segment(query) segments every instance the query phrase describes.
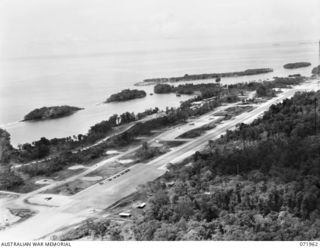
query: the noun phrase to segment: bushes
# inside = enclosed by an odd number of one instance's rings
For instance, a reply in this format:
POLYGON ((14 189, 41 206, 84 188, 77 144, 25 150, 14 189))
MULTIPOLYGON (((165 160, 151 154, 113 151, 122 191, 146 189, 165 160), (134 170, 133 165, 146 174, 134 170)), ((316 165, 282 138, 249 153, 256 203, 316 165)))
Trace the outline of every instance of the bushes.
POLYGON ((145 142, 141 145, 143 146, 136 152, 136 156, 142 161, 150 159, 163 153, 160 149, 161 148, 155 147, 150 147, 147 142, 145 142))
POLYGON ((10 170, 9 168, 0 168, 0 190, 10 190, 14 188, 23 184, 23 180, 18 175, 11 171, 10 170))
POLYGON ((13 149, 10 143, 10 134, 6 131, 0 128, 0 165, 5 164, 7 164, 10 160, 11 154, 12 156, 13 149))
POLYGON ((271 97, 275 96, 275 92, 271 89, 269 89, 264 85, 259 85, 257 88, 256 93, 258 97, 265 97, 269 96, 271 97))
POLYGON ((315 75, 320 75, 320 65, 318 65, 318 66, 313 68, 312 70, 312 74, 315 75))

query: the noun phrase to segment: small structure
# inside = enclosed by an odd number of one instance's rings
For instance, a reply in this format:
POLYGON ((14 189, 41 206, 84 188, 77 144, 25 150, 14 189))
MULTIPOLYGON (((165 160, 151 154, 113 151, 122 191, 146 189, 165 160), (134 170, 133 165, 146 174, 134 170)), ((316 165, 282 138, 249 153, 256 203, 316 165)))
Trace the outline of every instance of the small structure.
POLYGON ((175 183, 176 182, 172 181, 167 183, 166 184, 167 187, 171 187, 175 185, 175 183))
POLYGON ((140 204, 136 207, 140 209, 141 209, 145 207, 146 205, 146 203, 144 202, 140 204))
POLYGON ((123 212, 119 213, 119 216, 123 218, 127 218, 131 217, 131 213, 127 212, 123 212))

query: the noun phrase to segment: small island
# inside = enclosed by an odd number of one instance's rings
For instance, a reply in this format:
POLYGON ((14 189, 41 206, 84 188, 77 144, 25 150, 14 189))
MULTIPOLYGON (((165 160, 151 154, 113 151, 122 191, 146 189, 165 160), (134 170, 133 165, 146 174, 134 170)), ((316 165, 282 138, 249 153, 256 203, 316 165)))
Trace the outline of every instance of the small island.
POLYGON ((226 77, 233 77, 246 76, 262 74, 273 72, 273 69, 269 68, 258 68, 256 69, 248 69, 243 71, 233 72, 218 73, 200 74, 191 74, 193 75, 185 74, 186 75, 180 77, 160 78, 154 78, 146 79, 141 82, 135 83, 136 86, 139 86, 152 85, 160 83, 172 83, 184 81, 204 80, 209 79, 216 79, 216 82, 220 82, 221 78, 226 77))
POLYGON ((58 106, 44 107, 35 109, 27 114, 24 118, 23 121, 35 121, 60 118, 71 115, 77 111, 84 109, 82 108, 71 106, 64 105, 62 106, 58 106))
POLYGON ((293 63, 289 63, 284 65, 283 67, 286 69, 294 69, 306 67, 311 66, 311 63, 307 62, 297 62, 293 63))
POLYGON ((114 94, 113 94, 104 102, 106 103, 115 102, 119 102, 126 101, 139 98, 143 98, 146 96, 146 92, 142 90, 138 90, 134 89, 133 90, 129 89, 125 89, 118 93, 114 94))

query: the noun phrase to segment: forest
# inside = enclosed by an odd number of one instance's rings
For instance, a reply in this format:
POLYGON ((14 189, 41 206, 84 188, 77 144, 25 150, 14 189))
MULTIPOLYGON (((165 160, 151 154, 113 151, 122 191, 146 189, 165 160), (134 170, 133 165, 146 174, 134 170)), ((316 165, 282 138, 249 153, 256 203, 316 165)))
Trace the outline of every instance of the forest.
POLYGON ((113 94, 104 102, 106 103, 113 102, 117 102, 126 101, 139 98, 142 98, 146 96, 146 92, 142 90, 138 90, 134 89, 133 90, 129 89, 125 89, 118 93, 114 94, 113 94))
POLYGON ((318 66, 313 68, 312 70, 312 74, 315 75, 320 75, 320 65, 318 65, 318 66))
POLYGON ((190 95, 199 92, 203 98, 207 98, 211 97, 216 96, 222 91, 221 87, 219 84, 209 83, 195 84, 189 83, 191 84, 183 84, 175 86, 174 86, 167 84, 158 84, 154 86, 154 93, 158 94, 173 93, 190 95))
MULTIPOLYGON (((264 80, 263 82, 259 82, 255 81, 242 83, 232 84, 227 86, 229 92, 233 92, 244 91, 244 90, 249 91, 257 91, 262 87, 266 89, 268 91, 270 91, 276 88, 287 88, 301 83, 307 79, 297 74, 292 77, 275 77, 271 80, 264 80)), ((259 96, 259 92, 257 92, 258 94, 259 96)))
POLYGON ((320 92, 298 93, 291 99, 287 99, 281 103, 272 106, 262 117, 249 125, 241 124, 233 131, 229 131, 218 140, 209 142, 207 149, 195 153, 191 159, 180 164, 171 165, 170 170, 161 178, 144 186, 141 191, 148 195, 147 207, 142 215, 134 219, 132 227, 135 240, 320 240, 320 145, 319 108, 315 107, 315 102, 320 96, 320 92), (174 182, 169 187, 167 182, 174 182))
POLYGON ((227 95, 231 96, 238 95, 242 95, 244 91, 256 91, 258 97, 271 97, 275 96, 275 88, 287 88, 299 84, 306 79, 297 74, 290 77, 275 77, 271 80, 264 80, 263 82, 259 82, 255 81, 243 83, 239 83, 228 85, 222 85, 218 83, 204 83, 194 84, 192 83, 182 84, 175 86, 168 84, 162 83, 154 86, 154 92, 157 94, 165 94, 169 93, 186 94, 188 95, 193 94, 200 93, 203 99, 213 97, 227 95))
POLYGON ((23 121, 37 121, 42 120, 59 118, 71 115, 77 111, 84 109, 72 106, 62 105, 64 106, 60 106, 44 107, 35 109, 30 112, 24 117, 23 121))

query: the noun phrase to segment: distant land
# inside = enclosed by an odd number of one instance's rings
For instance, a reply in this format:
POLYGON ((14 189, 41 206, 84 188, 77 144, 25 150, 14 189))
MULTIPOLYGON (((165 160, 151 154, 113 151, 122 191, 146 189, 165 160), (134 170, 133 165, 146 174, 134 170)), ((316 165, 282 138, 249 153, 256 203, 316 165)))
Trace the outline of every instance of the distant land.
POLYGON ((311 63, 307 62, 296 62, 294 63, 288 63, 283 66, 286 69, 293 69, 305 67, 311 66, 311 63))
POLYGON ((105 103, 114 102, 119 102, 126 101, 139 98, 143 98, 146 96, 146 92, 142 90, 138 90, 134 89, 133 90, 129 89, 125 89, 118 93, 114 94, 111 95, 105 102, 105 103))
POLYGON ((134 85, 138 86, 149 85, 168 82, 173 83, 183 81, 191 81, 196 80, 211 79, 215 78, 217 79, 223 77, 233 77, 244 76, 261 74, 273 72, 273 69, 269 68, 260 68, 256 69, 248 69, 243 71, 235 72, 218 73, 200 74, 191 74, 193 75, 185 74, 186 75, 180 77, 160 78, 152 78, 143 80, 143 82, 139 82, 134 85))
POLYGON ((41 120, 54 119, 63 117, 71 115, 77 111, 84 109, 82 108, 71 106, 64 105, 62 106, 58 106, 44 107, 35 109, 27 114, 24 118, 23 121, 32 121, 32 120, 36 121, 41 120))

